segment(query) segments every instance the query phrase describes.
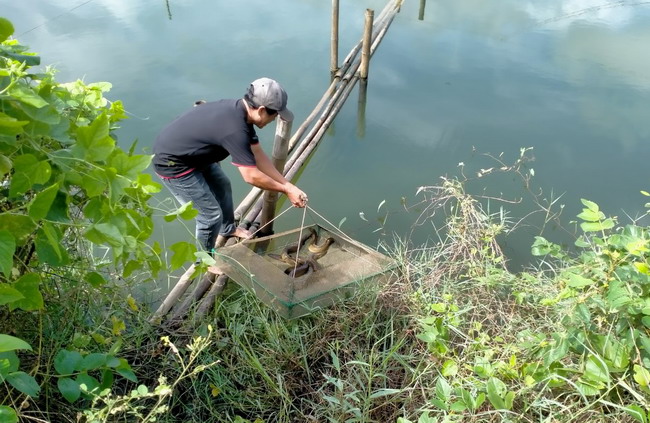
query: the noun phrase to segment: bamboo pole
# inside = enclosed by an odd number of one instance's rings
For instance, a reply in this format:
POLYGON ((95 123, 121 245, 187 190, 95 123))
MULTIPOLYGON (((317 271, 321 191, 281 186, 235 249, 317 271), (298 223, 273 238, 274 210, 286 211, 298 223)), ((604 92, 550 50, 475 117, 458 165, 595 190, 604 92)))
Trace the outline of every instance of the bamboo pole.
POLYGON ((338 69, 338 51, 339 29, 339 0, 332 0, 332 16, 331 43, 331 55, 330 70, 333 75, 338 69))
POLYGON ((194 289, 191 294, 187 296, 180 306, 177 307, 172 315, 169 320, 174 321, 180 320, 184 317, 191 306, 203 296, 208 289, 213 283, 216 277, 217 276, 209 272, 206 272, 201 279, 196 285, 194 289))
POLYGON ((159 323, 163 316, 169 312, 173 306, 185 292, 194 279, 190 277, 192 276, 196 265, 192 264, 180 278, 167 296, 160 305, 149 321, 151 323, 159 323))
MULTIPOLYGON (((289 138, 291 131, 292 122, 289 122, 279 119, 277 124, 272 155, 272 162, 278 172, 282 173, 287 159, 289 138)), ((262 216, 261 221, 262 228, 261 236, 273 234, 273 223, 277 201, 279 193, 275 191, 266 191, 264 195, 264 205, 262 209, 262 216)))
POLYGON ((365 16, 365 20, 363 37, 362 42, 362 51, 360 69, 360 77, 363 79, 367 79, 368 75, 368 71, 370 58, 370 54, 372 39, 372 32, 374 15, 374 11, 371 9, 366 9, 365 16))
POLYGON ((194 315, 194 320, 197 321, 203 318, 211 310, 214 305, 216 297, 220 295, 224 290, 228 280, 228 276, 224 274, 219 276, 210 288, 208 292, 201 300, 194 315))

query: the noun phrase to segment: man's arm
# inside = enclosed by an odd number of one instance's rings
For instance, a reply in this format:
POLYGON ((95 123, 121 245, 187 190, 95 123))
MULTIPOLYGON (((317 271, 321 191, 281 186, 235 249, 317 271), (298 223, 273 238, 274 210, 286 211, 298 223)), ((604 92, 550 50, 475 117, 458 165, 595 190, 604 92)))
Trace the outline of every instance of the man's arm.
POLYGON ((286 179, 281 173, 277 171, 268 157, 264 152, 259 144, 251 145, 256 161, 256 167, 238 167, 244 181, 261 189, 277 191, 286 194, 293 205, 297 207, 305 207, 307 198, 306 194, 286 179))

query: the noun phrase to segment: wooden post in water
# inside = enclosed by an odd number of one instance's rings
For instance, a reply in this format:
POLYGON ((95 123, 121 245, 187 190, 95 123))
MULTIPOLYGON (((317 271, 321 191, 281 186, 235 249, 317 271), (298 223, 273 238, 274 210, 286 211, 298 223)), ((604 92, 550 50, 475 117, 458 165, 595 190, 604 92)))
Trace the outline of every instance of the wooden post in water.
MULTIPOLYGON (((292 122, 288 122, 278 117, 272 155, 272 162, 276 169, 282 174, 284 169, 288 154, 288 147, 292 124, 292 122)), ((264 196, 264 203, 261 214, 261 236, 271 235, 273 232, 273 221, 275 214, 276 204, 279 196, 278 192, 272 191, 265 191, 264 196)))
POLYGON ((331 57, 330 70, 333 78, 338 68, 338 50, 339 28, 339 0, 332 0, 332 20, 331 27, 332 25, 331 34, 331 57))
POLYGON ((368 75, 368 71, 370 58, 371 54, 372 34, 373 23, 374 15, 374 11, 371 9, 367 9, 365 13, 365 19, 363 39, 362 48, 362 52, 360 68, 360 77, 363 79, 367 79, 368 75))
POLYGON ((426 4, 426 0, 420 0, 419 14, 418 17, 419 20, 424 20, 425 8, 426 4))

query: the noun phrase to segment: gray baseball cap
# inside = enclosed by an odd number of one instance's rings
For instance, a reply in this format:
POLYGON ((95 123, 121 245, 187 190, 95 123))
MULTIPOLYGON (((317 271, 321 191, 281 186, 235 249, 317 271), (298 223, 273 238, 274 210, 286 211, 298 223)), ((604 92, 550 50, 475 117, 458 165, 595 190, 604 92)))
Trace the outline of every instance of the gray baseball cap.
POLYGON ((256 80, 251 83, 245 96, 246 100, 252 102, 254 107, 262 106, 277 111, 281 118, 286 121, 293 121, 294 115, 287 107, 288 96, 286 92, 278 82, 272 79, 264 77, 256 80))

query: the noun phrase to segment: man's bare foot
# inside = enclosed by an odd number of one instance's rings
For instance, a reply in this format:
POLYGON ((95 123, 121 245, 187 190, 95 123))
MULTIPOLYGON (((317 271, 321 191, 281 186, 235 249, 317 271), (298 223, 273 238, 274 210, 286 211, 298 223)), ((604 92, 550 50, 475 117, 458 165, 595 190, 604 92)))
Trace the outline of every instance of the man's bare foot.
POLYGON ((241 238, 247 240, 252 238, 253 234, 249 231, 243 228, 239 227, 237 227, 235 231, 230 235, 230 237, 234 236, 235 237, 241 238))
POLYGON ((207 271, 211 273, 216 275, 220 275, 224 273, 219 267, 215 266, 209 266, 207 269, 207 271))

